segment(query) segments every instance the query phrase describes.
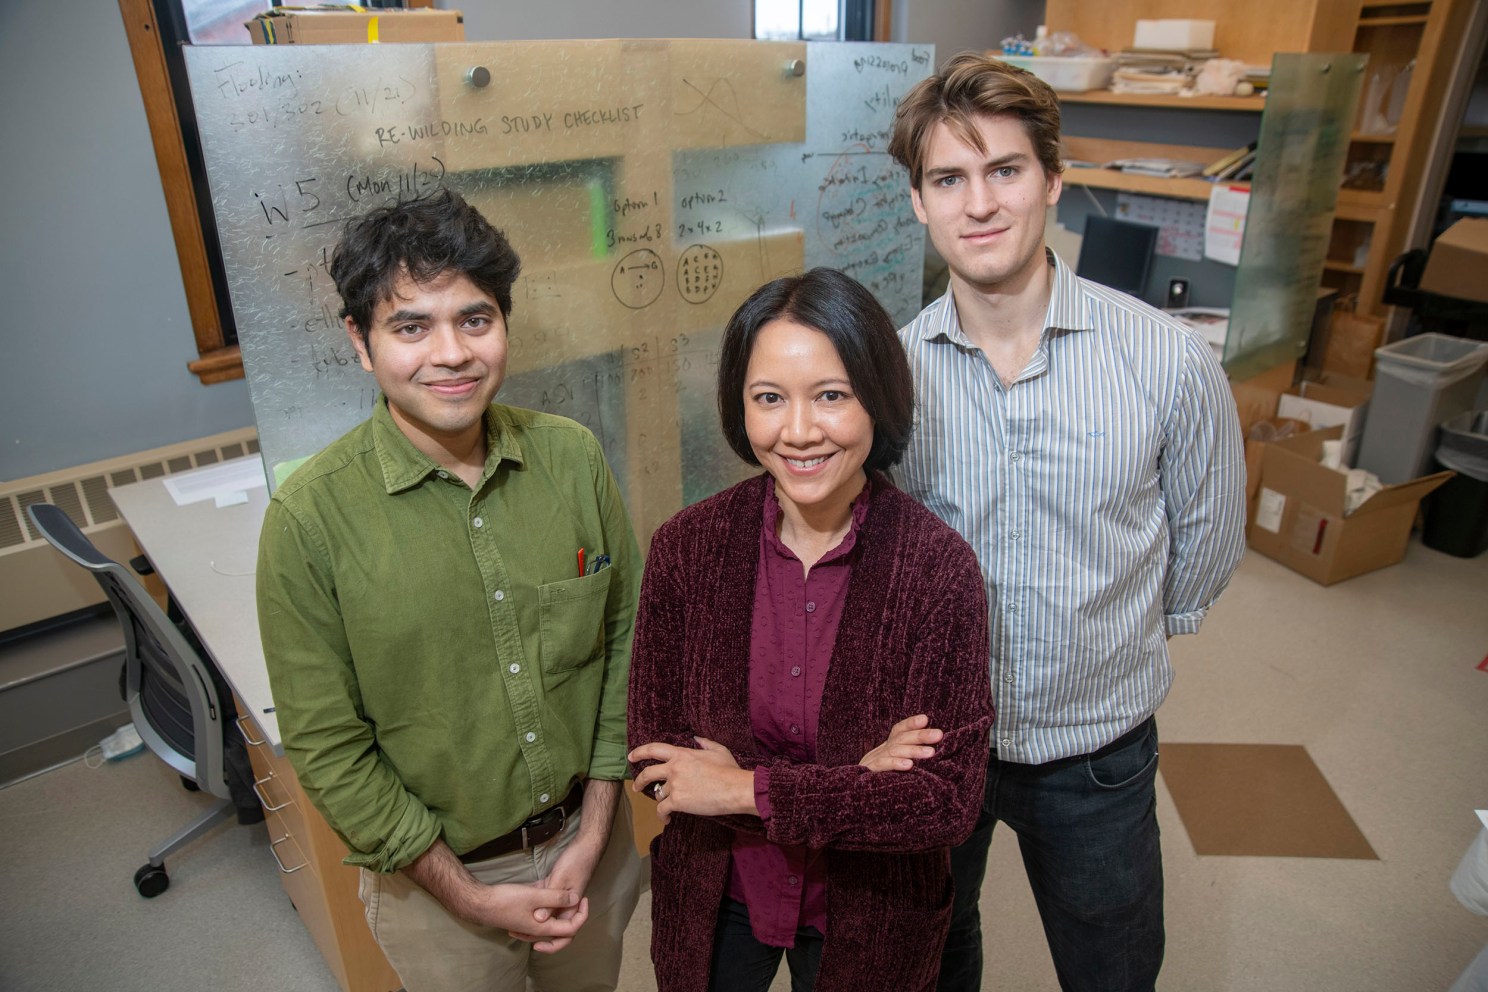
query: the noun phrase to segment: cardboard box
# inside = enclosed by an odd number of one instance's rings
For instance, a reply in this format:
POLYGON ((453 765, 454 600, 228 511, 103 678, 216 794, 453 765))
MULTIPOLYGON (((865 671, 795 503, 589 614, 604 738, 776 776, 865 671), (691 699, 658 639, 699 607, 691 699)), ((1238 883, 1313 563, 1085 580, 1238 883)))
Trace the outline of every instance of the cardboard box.
POLYGON ((1347 475, 1318 464, 1324 440, 1342 438, 1343 426, 1335 426, 1267 444, 1263 453, 1261 486, 1247 536, 1250 547, 1325 586, 1400 562, 1403 557, 1421 499, 1455 474, 1445 471, 1382 489, 1347 516, 1343 515, 1347 475))
POLYGON ((1138 19, 1135 26, 1132 47, 1139 49, 1151 49, 1173 51, 1206 50, 1213 48, 1216 21, 1210 20, 1185 19, 1138 19))
POLYGON ((1313 429, 1340 426, 1344 428, 1342 436, 1343 443, 1342 464, 1353 467, 1363 431, 1373 386, 1370 381, 1333 374, 1325 374, 1316 379, 1305 379, 1279 396, 1277 416, 1304 421, 1313 429))
POLYGON ((1300 420, 1280 417, 1271 417, 1252 425, 1245 438, 1245 460, 1247 475, 1247 497, 1248 519, 1253 518, 1255 499, 1260 487, 1263 453, 1266 446, 1278 440, 1309 432, 1312 426, 1300 420))
POLYGON ((1488 218, 1464 218, 1451 226, 1436 239, 1431 248, 1427 263, 1419 284, 1420 289, 1450 297, 1488 303, 1488 281, 1482 277, 1488 266, 1488 218))
POLYGON ((342 6, 317 7, 276 7, 258 15, 245 25, 254 44, 427 43, 465 40, 462 12, 455 10, 414 9, 366 9, 342 6))

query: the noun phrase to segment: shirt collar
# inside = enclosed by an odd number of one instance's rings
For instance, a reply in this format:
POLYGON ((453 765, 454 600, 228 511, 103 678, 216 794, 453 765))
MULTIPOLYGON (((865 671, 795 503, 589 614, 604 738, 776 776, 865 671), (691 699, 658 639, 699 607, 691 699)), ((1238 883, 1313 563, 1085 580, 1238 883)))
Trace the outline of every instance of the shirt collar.
MULTIPOLYGON (((1082 290, 1079 279, 1054 250, 1046 245, 1046 257, 1054 270, 1049 304, 1045 320, 1045 334, 1050 330, 1073 331, 1090 330, 1094 327, 1089 308, 1087 296, 1082 290)), ((950 343, 964 350, 975 350, 960 323, 952 288, 948 286, 944 295, 932 304, 913 326, 911 333, 925 341, 950 343)))
MULTIPOLYGON (((847 533, 837 547, 828 552, 817 564, 822 564, 846 556, 855 546, 858 533, 867 515, 874 483, 874 473, 869 472, 864 486, 852 503, 851 522, 847 533)), ((798 557, 784 545, 778 534, 778 522, 782 512, 776 492, 774 478, 766 473, 765 480, 766 484, 762 523, 765 546, 778 555, 793 559, 798 557)))
MULTIPOLYGON (((390 495, 414 488, 430 475, 440 472, 442 468, 427 455, 417 449, 392 419, 385 395, 379 395, 372 416, 374 446, 384 478, 386 492, 390 495)), ((513 430, 509 410, 494 403, 487 410, 483 418, 486 435, 487 454, 481 482, 485 483, 503 460, 509 460, 520 466, 523 462, 522 450, 513 430)))
POLYGON ((1088 294, 1084 292, 1080 279, 1054 250, 1046 247, 1046 251, 1055 271, 1045 329, 1056 329, 1066 331, 1081 331, 1094 329, 1094 320, 1090 310, 1088 294))

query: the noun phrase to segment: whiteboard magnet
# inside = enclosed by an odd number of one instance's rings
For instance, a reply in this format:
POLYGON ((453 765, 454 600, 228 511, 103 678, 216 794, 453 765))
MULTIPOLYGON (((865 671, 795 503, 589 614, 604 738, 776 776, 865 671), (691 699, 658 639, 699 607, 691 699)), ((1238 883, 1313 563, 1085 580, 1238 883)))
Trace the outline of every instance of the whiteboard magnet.
POLYGON ((474 66, 467 70, 465 77, 467 83, 478 88, 483 88, 489 84, 491 79, 491 74, 486 66, 474 66))

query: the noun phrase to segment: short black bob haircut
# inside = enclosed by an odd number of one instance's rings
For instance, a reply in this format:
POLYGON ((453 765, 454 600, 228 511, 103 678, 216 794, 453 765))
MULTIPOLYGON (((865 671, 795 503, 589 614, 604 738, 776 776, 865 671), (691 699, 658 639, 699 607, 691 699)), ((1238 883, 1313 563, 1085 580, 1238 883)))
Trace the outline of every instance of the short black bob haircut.
POLYGON ((745 429, 744 388, 751 353, 760 328, 774 320, 788 320, 822 332, 832 343, 845 368, 854 394, 873 422, 874 439, 864 468, 881 471, 894 466, 902 457, 913 430, 913 385, 905 354, 889 314, 865 287, 840 271, 820 266, 800 276, 777 279, 755 291, 735 312, 725 329, 719 366, 717 402, 724 435, 732 450, 747 463, 758 465, 745 429))
POLYGON ((444 188, 428 196, 379 208, 350 222, 332 257, 330 271, 343 303, 340 318, 350 318, 366 342, 377 304, 391 299, 395 283, 405 273, 417 283, 427 283, 449 272, 462 274, 495 299, 504 317, 509 317, 512 307, 511 289, 520 270, 520 259, 504 235, 456 193, 444 188))

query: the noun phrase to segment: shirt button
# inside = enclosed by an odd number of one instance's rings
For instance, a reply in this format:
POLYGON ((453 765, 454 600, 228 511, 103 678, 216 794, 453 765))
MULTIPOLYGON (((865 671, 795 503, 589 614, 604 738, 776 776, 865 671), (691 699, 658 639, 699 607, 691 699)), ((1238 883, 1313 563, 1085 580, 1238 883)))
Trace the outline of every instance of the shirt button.
POLYGON ((439 478, 444 479, 448 479, 448 474, 445 470, 440 470, 436 473, 439 478))
POLYGON ((513 674, 518 674, 520 671, 520 665, 517 663, 512 663, 509 667, 509 671, 513 674))
POLYGON ((1000 742, 1001 746, 1005 747, 1012 747, 1012 740, 1009 738, 1003 738, 1000 742))
POLYGON ((790 674, 794 677, 800 676, 801 672, 800 666, 793 666, 790 670, 790 674))
POLYGON ((1020 531, 1014 531, 1010 533, 1010 539, 1016 541, 1020 539, 1022 535, 1020 531))
POLYGON ((549 800, 549 794, 545 793, 539 796, 539 803, 546 804, 549 800))
POLYGON ((504 595, 504 591, 500 590, 496 590, 493 595, 493 599, 498 602, 503 601, 505 597, 504 595))
POLYGON ((809 613, 814 613, 816 609, 816 605, 813 600, 813 602, 807 602, 805 609, 809 613))
POLYGON ((536 734, 533 732, 529 732, 525 734, 525 741, 530 743, 534 742, 536 738, 536 734))
POLYGON ((1011 684, 1014 680, 1014 676, 1011 674, 1006 674, 1004 677, 1004 681, 1011 684))
POLYGON ((477 515, 472 522, 474 527, 478 529, 483 526, 483 519, 477 515))
POLYGON ((1021 454, 1015 451, 1011 453, 1011 460, 1015 462, 1020 461, 1021 454))
POLYGON ((794 886, 798 885, 799 881, 798 876, 794 875, 790 875, 787 879, 789 885, 794 886))
POLYGON ((1016 613, 1018 608, 1016 603, 1009 603, 1007 606, 1007 611, 1010 613, 1016 613))
POLYGON ((793 724, 789 729, 791 734, 796 735, 800 735, 800 730, 798 726, 793 724))

